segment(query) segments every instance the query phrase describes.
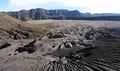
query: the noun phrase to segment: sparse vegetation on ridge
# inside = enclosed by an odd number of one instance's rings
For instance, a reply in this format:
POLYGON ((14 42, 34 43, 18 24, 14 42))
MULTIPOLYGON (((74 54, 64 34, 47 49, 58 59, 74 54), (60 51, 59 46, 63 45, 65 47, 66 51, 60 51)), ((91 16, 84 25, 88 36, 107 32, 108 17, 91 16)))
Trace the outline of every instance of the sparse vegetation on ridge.
POLYGON ((33 24, 28 24, 19 20, 13 18, 9 16, 4 14, 5 13, 0 13, 0 29, 1 33, 0 36, 3 36, 4 33, 4 36, 8 38, 18 39, 22 38, 20 39, 25 38, 29 38, 40 37, 44 35, 47 31, 47 28, 43 27, 40 27, 39 25, 39 27, 33 24))

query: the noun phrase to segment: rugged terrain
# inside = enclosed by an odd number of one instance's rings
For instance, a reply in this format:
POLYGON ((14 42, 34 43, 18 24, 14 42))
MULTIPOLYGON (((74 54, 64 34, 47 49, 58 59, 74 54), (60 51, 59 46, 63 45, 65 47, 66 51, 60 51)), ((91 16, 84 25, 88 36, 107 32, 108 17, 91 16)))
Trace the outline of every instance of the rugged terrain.
POLYGON ((78 20, 80 21, 72 20, 64 20, 54 21, 53 19, 53 21, 42 23, 39 24, 38 21, 35 25, 44 27, 49 28, 49 32, 46 33, 43 37, 35 39, 21 39, 15 40, 11 39, 7 41, 9 42, 5 44, 0 46, 0 71, 119 71, 120 69, 120 22, 118 21, 96 21, 78 20))
POLYGON ((0 38, 10 39, 9 38, 15 39, 19 39, 23 38, 24 39, 31 38, 42 35, 43 34, 47 31, 46 30, 44 27, 36 27, 38 26, 28 24, 16 19, 9 16, 3 13, 0 13, 0 38))

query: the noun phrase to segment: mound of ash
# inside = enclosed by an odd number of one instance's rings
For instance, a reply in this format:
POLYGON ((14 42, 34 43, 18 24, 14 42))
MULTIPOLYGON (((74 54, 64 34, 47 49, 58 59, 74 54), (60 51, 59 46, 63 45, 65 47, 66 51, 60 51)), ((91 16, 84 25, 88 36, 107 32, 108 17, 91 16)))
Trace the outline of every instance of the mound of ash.
POLYGON ((48 35, 47 35, 40 40, 38 40, 35 42, 33 47, 34 47, 38 50, 35 50, 44 54, 42 55, 46 58, 48 58, 48 63, 40 62, 40 64, 38 59, 38 63, 28 70, 35 71, 119 71, 120 69, 120 32, 120 28, 94 28, 90 26, 81 26, 76 26, 74 27, 66 28, 66 29, 59 31, 53 32, 48 35), (63 36, 64 34, 64 38, 63 36))

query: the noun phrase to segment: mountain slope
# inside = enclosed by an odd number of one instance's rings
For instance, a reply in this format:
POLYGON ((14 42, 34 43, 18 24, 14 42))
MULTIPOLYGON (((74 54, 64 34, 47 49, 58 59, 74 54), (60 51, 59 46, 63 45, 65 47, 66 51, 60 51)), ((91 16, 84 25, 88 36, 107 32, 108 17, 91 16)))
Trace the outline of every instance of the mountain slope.
POLYGON ((11 38, 15 39, 26 38, 37 37, 41 36, 45 31, 46 33, 46 29, 45 28, 41 28, 37 27, 34 25, 29 25, 25 23, 24 23, 21 21, 13 18, 3 13, 0 13, 0 37, 7 38, 11 38))

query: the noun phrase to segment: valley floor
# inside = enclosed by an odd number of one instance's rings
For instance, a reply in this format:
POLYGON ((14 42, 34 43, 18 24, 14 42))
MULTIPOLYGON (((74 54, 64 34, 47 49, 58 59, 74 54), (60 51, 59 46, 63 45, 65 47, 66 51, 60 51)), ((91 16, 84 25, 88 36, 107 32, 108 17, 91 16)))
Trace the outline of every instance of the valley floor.
MULTIPOLYGON (((75 20, 60 20, 56 21, 52 21, 43 23, 42 24, 38 22, 35 24, 38 26, 43 26, 47 28, 49 28, 49 32, 47 32, 45 36, 41 38, 29 39, 22 39, 16 40, 10 39, 0 39, 0 71, 119 71, 120 69, 120 22, 118 21, 103 21, 75 20)), ((33 22, 29 24, 33 24, 35 22, 33 22)))

